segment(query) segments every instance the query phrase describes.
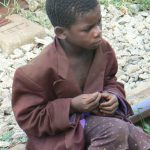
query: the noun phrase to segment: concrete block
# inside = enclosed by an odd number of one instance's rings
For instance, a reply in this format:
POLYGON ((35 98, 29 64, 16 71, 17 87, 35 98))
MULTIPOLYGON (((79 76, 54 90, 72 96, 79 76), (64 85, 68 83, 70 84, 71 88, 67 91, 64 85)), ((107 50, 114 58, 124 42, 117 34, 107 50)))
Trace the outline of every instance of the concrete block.
POLYGON ((25 150, 25 144, 19 144, 14 147, 9 149, 10 150, 25 150))
POLYGON ((150 99, 150 80, 149 82, 145 82, 144 84, 144 82, 136 88, 134 88, 134 89, 127 92, 127 99, 131 105, 136 104, 137 104, 142 101, 146 99, 150 99))
POLYGON ((14 49, 20 47, 22 45, 34 42, 34 38, 37 37, 41 38, 45 36, 46 35, 45 31, 43 27, 24 18, 18 15, 15 14, 7 17, 6 18, 12 21, 8 24, 1 27, 0 28, 0 47, 3 51, 4 53, 11 54, 14 49))

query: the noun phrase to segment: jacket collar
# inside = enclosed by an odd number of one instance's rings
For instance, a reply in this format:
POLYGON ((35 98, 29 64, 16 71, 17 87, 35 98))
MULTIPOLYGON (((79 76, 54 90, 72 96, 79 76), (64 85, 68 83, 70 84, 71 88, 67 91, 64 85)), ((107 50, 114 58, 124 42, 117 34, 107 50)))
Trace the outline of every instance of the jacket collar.
MULTIPOLYGON (((102 91, 103 89, 104 79, 104 75, 106 66, 106 62, 104 54, 102 50, 102 46, 101 46, 96 50, 94 58, 92 63, 88 74, 85 82, 83 92, 80 88, 78 84, 78 87, 82 94, 83 93, 90 93, 98 91, 102 91)), ((55 40, 55 45, 57 53, 57 72, 59 76, 65 79, 68 79, 70 75, 74 80, 74 84, 77 84, 76 78, 74 76, 73 70, 71 68, 69 62, 69 60, 63 49, 60 44, 58 39, 56 37, 55 40)))
POLYGON ((68 73, 70 67, 68 66, 70 66, 69 63, 69 58, 68 60, 67 56, 64 51, 61 45, 60 44, 59 40, 56 38, 55 39, 55 46, 57 53, 57 71, 58 75, 64 78, 65 79, 67 79, 68 73))

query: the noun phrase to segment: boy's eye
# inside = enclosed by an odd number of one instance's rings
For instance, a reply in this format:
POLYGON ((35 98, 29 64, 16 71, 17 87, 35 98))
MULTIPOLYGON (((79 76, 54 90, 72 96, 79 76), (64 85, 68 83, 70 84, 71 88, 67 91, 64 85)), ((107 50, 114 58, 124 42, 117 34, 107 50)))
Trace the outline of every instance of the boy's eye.
POLYGON ((92 27, 88 27, 82 30, 85 32, 89 32, 90 31, 92 27))
MULTIPOLYGON (((95 25, 91 25, 93 26, 89 26, 83 29, 84 32, 89 32, 95 25)), ((96 25, 97 27, 97 25, 100 26, 101 26, 101 20, 100 18, 96 25)))

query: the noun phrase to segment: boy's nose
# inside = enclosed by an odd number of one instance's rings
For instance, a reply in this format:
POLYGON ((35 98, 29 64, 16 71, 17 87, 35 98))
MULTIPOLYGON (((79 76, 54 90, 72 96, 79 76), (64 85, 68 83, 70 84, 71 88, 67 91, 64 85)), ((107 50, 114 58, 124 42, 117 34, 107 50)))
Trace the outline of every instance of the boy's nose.
POLYGON ((97 38, 101 36, 101 28, 99 26, 95 26, 93 34, 95 39, 96 38, 97 38))

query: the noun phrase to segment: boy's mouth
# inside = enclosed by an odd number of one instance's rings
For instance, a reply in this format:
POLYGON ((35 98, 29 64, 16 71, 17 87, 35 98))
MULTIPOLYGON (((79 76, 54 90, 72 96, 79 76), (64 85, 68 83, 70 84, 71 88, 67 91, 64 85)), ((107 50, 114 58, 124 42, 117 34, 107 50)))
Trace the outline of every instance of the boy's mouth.
POLYGON ((101 39, 93 43, 93 45, 99 45, 101 41, 101 39))
POLYGON ((92 49, 95 49, 99 47, 100 45, 100 41, 98 42, 96 42, 92 44, 92 49))

